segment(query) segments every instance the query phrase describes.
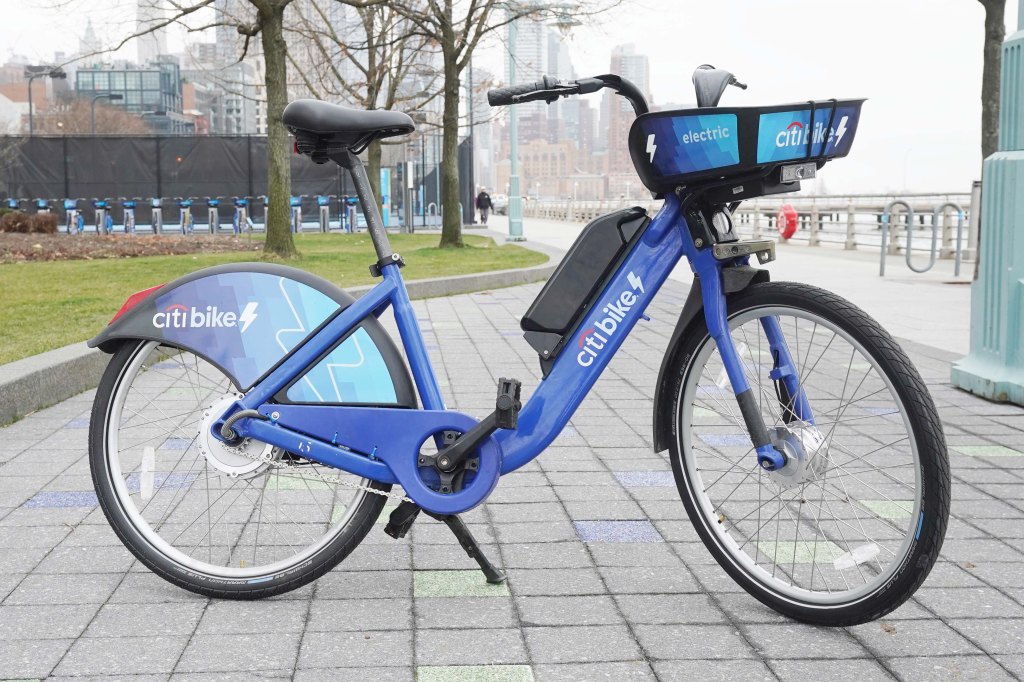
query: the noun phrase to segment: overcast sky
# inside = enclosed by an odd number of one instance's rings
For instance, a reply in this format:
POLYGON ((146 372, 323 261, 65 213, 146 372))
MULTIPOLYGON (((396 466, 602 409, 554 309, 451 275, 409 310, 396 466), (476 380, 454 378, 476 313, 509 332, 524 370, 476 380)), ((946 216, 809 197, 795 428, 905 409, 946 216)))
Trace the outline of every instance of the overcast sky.
MULTIPOLYGON (((969 191, 971 181, 980 177, 980 86, 982 65, 983 7, 975 0, 770 0, 624 0, 624 8, 607 17, 600 26, 575 28, 568 38, 576 69, 582 77, 607 72, 610 47, 631 42, 650 57, 651 88, 655 102, 687 104, 693 101, 690 74, 702 62, 729 69, 750 86, 746 91, 730 89, 721 103, 735 106, 780 103, 817 98, 867 97, 856 142, 849 157, 829 165, 821 174, 827 191, 834 193, 897 190, 948 192, 969 191)), ((0 59, 17 54, 40 60, 50 59, 54 50, 74 51, 89 15, 101 39, 112 42, 130 28, 132 0, 69 0, 57 11, 52 0, 2 0, 3 4, 20 6, 0 23, 0 59)), ((496 42, 478 54, 477 64, 500 74, 503 45, 496 42)), ((1017 1, 1008 0, 1007 25, 1016 29, 1017 1)))

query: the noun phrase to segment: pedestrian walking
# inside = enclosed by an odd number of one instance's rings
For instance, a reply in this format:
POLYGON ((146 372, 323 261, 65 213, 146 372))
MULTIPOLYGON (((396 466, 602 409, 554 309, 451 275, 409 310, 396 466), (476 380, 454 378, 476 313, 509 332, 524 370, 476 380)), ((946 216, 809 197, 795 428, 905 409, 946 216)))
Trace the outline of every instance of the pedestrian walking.
POLYGON ((490 196, 487 192, 485 188, 482 188, 476 198, 475 204, 480 214, 480 220, 483 225, 486 225, 489 212, 494 207, 490 196))

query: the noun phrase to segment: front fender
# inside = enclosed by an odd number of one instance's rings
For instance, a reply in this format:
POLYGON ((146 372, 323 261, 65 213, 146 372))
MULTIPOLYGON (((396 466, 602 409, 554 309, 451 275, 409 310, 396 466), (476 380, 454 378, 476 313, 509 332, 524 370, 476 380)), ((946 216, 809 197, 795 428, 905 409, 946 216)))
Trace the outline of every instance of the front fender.
MULTIPOLYGON (((304 271, 282 265, 262 263, 241 263, 216 266, 191 273, 152 292, 87 343, 110 353, 126 340, 154 340, 187 350, 212 363, 232 380, 238 389, 246 392, 325 323, 354 302, 353 298, 335 285, 304 271)), ((369 317, 324 355, 307 373, 277 395, 279 402, 367 404, 416 407, 415 391, 401 355, 377 320, 369 317)))
MULTIPOLYGON (((653 434, 654 452, 660 452, 668 448, 672 435, 672 417, 671 410, 676 383, 670 381, 669 373, 680 360, 678 356, 684 341, 697 331, 696 327, 703 321, 704 307, 700 279, 696 275, 667 347, 659 373, 654 396, 653 434)), ((723 289, 727 295, 741 291, 751 284, 769 281, 769 271, 746 266, 737 266, 722 269, 723 289)))

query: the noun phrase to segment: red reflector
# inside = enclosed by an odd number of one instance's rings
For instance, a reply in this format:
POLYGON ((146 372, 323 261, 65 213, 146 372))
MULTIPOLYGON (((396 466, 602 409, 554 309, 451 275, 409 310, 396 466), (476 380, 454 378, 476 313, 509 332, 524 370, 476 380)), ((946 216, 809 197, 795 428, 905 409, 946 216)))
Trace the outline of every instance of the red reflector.
POLYGON ((161 284, 135 293, 129 297, 108 324, 108 326, 113 323, 153 292, 165 285, 161 284))
POLYGON ((297 139, 293 139, 293 151, 296 155, 300 154, 300 151, 299 151, 297 139))

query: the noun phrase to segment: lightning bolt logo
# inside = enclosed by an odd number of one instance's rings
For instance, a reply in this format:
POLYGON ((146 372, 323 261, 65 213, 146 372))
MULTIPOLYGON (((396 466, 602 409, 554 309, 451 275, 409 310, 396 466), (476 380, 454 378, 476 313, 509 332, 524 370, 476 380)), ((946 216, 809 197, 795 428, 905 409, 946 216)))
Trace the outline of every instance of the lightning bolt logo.
POLYGON ((238 318, 238 320, 242 325, 240 331, 243 334, 257 317, 256 310, 258 306, 258 302, 248 302, 238 318))
POLYGON ((649 154, 650 162, 653 163, 654 154, 655 154, 657 147, 655 143, 655 133, 650 133, 647 140, 646 150, 649 154))
POLYGON ((843 116, 838 125, 835 135, 835 141, 834 148, 838 146, 842 138, 847 130, 846 126, 849 116, 843 116))
POLYGON ((634 290, 638 290, 642 293, 645 293, 644 287, 641 278, 631 271, 627 274, 627 279, 629 283, 634 290))

